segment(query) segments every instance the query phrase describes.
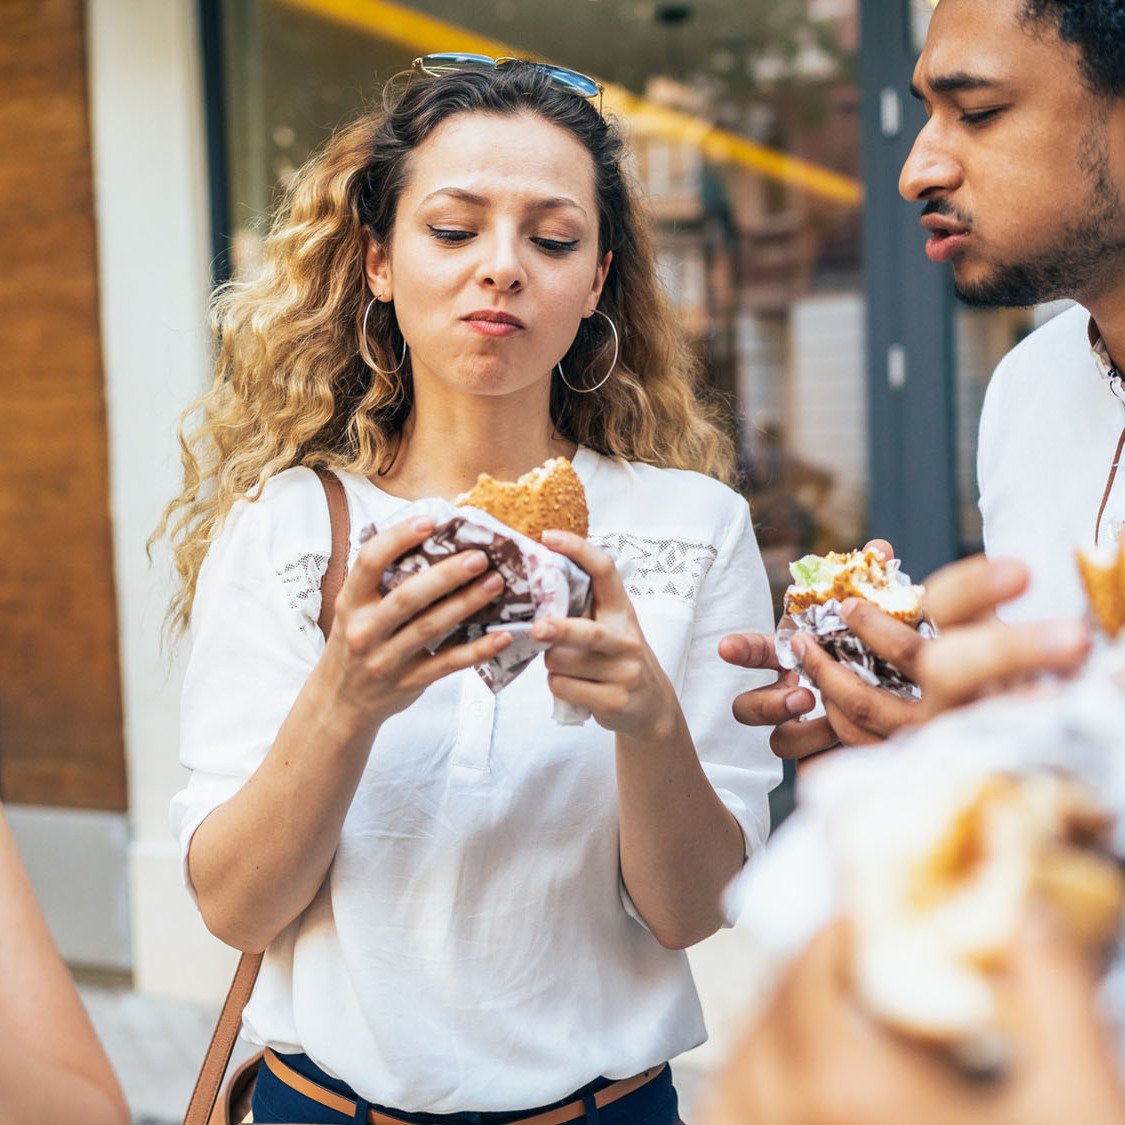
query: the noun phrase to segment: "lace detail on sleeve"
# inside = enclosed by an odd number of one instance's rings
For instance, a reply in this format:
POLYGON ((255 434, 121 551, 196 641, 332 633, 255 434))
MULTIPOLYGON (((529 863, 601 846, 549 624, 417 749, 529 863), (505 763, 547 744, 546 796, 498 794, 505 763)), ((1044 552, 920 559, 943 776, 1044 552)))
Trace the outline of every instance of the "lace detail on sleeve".
POLYGON ((663 538, 655 539, 631 534, 617 533, 603 536, 592 536, 590 541, 613 555, 627 592, 633 598, 671 598, 689 604, 695 603, 703 582, 718 554, 718 548, 705 542, 663 538))
POLYGON ((328 565, 328 555, 319 553, 310 553, 288 563, 278 573, 286 592, 290 607, 298 617, 301 630, 305 632, 318 630, 317 620, 320 610, 322 581, 328 565))

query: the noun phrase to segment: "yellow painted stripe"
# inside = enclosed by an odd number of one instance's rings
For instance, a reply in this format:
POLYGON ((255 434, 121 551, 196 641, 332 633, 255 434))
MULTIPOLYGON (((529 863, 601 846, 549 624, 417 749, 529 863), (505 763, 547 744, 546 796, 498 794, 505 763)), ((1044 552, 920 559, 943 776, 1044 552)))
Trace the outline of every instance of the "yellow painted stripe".
POLYGON ((418 52, 445 51, 467 52, 499 57, 516 54, 517 50, 511 46, 434 17, 429 16, 391 0, 274 0, 284 6, 308 12, 418 52))
MULTIPOLYGON (((604 107, 627 118, 631 129, 639 135, 696 145, 710 160, 743 166, 761 174, 844 205, 859 206, 863 197, 863 186, 855 179, 717 127, 700 118, 659 105, 614 84, 605 85, 604 107)), ((526 50, 475 33, 457 25, 424 14, 392 0, 274 0, 284 6, 318 16, 420 53, 436 50, 478 53, 495 57, 511 55, 527 56, 526 50)))

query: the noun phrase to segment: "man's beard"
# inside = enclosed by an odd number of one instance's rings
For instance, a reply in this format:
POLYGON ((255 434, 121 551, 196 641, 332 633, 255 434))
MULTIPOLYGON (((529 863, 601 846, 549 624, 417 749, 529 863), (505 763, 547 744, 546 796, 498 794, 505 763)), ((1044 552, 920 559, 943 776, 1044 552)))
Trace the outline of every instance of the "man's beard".
POLYGON ((1089 185, 1083 218, 1060 230, 1050 246, 1024 261, 995 266, 990 276, 973 283, 955 282, 955 293, 966 304, 976 307, 1026 307, 1064 298, 1086 300, 1101 287, 1125 282, 1125 209, 1119 189, 1111 182, 1105 134, 1094 124, 1082 140, 1079 165, 1089 185))

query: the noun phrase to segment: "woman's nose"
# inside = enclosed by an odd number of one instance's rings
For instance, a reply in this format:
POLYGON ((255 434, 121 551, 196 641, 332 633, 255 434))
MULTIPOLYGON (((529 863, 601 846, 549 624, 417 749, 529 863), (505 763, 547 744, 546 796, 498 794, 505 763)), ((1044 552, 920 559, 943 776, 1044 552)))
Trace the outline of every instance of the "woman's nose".
POLYGON ((518 240, 498 236, 482 242, 483 253, 478 271, 478 278, 481 284, 487 287, 505 291, 522 288, 526 282, 526 270, 518 240))
POLYGON ((900 194, 909 201, 919 202, 950 193, 960 186, 964 174, 960 164, 946 146, 941 144, 932 124, 928 123, 919 134, 901 171, 899 183, 900 194))

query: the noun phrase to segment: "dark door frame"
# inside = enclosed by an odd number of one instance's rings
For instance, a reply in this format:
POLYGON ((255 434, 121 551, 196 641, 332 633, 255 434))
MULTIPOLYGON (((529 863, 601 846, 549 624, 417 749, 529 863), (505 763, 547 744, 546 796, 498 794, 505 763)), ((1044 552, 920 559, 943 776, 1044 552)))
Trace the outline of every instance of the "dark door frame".
POLYGON ((865 199, 863 218, 864 284, 867 308, 867 348, 871 533, 889 539, 912 576, 920 578, 956 557, 958 548, 955 443, 953 296, 951 273, 924 258, 918 206, 905 203, 897 192, 898 174, 925 116, 908 89, 917 55, 911 39, 910 0, 861 0, 860 80, 862 104, 862 146, 865 199))

